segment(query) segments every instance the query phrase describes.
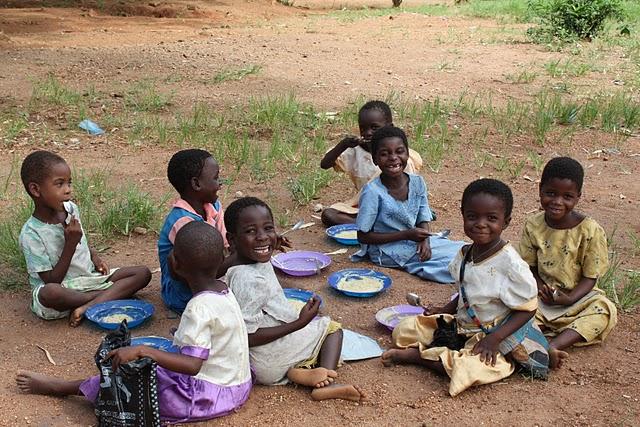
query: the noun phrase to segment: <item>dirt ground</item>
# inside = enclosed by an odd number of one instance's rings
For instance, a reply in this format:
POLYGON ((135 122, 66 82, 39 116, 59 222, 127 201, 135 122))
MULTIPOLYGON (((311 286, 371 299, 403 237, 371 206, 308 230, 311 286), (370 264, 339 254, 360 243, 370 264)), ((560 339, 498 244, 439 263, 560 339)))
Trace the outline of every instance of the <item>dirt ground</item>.
MULTIPOLYGON (((165 6, 175 11, 160 18, 145 16, 113 16, 95 8, 41 8, 37 0, 30 9, 0 9, 0 110, 27 105, 34 81, 52 73, 68 84, 81 86, 91 83, 104 92, 144 77, 163 80, 179 104, 186 107, 198 100, 222 107, 244 103, 249 97, 293 92, 302 100, 331 112, 341 108, 361 94, 368 98, 384 97, 392 91, 411 99, 454 98, 464 92, 491 95, 496 101, 529 97, 543 82, 512 86, 504 75, 543 64, 559 55, 531 44, 503 42, 514 34, 493 20, 429 16, 407 13, 389 17, 341 20, 322 9, 367 3, 386 7, 386 2, 300 0, 294 8, 263 0, 219 0, 183 2, 159 2, 138 13, 155 15, 147 10, 165 6), (261 64, 261 74, 204 88, 199 82, 222 68, 261 64)), ((515 376, 499 383, 472 389, 453 399, 447 395, 447 380, 416 367, 383 368, 378 359, 345 364, 340 370, 340 381, 358 384, 369 396, 363 403, 329 401, 314 403, 306 390, 292 386, 255 388, 248 403, 234 415, 208 423, 212 425, 572 425, 640 425, 640 310, 619 316, 619 324, 604 345, 571 350, 568 364, 544 383, 515 376)), ((79 378, 97 373, 92 359, 103 332, 86 323, 73 330, 64 321, 42 322, 29 313, 29 292, 0 292, 0 325, 0 425, 90 425, 96 422, 89 404, 78 398, 61 399, 19 394, 13 380, 18 368, 71 378, 79 378), (57 365, 50 365, 37 345, 47 348, 57 365)), ((546 160, 555 154, 570 154, 588 166, 581 209, 593 216, 609 231, 618 227, 623 269, 638 269, 640 262, 632 254, 626 231, 640 232, 638 217, 640 185, 636 179, 640 157, 640 138, 633 135, 609 154, 597 151, 613 145, 613 136, 579 131, 570 141, 535 148, 546 160)), ((114 170, 110 180, 116 183, 134 181, 157 196, 172 190, 164 178, 167 161, 177 147, 129 145, 115 131, 102 138, 53 131, 46 134, 39 147, 58 150, 74 168, 114 170)), ((419 292, 427 302, 439 303, 452 294, 452 287, 424 282, 401 272, 389 271, 395 283, 388 292, 364 301, 347 298, 330 291, 325 282, 329 273, 351 265, 347 255, 338 255, 322 275, 300 279, 281 276, 283 286, 313 290, 324 298, 324 313, 342 322, 345 327, 376 338, 384 348, 390 346, 389 332, 375 322, 374 315, 382 307, 403 303, 406 292, 419 292)), ((431 204, 439 215, 436 228, 452 228, 454 238, 464 238, 457 206, 462 189, 474 178, 495 174, 491 168, 470 162, 471 150, 462 143, 459 154, 447 159, 439 172, 423 171, 430 188, 431 204)), ((155 235, 117 239, 104 256, 111 265, 144 264, 155 270, 158 266, 155 235)), ((537 183, 520 178, 509 182, 515 194, 514 221, 504 235, 516 241, 525 216, 537 210, 537 183)), ((138 335, 165 335, 179 322, 161 303, 158 272, 140 296, 156 305, 154 319, 135 331, 138 335)), ((614 89, 620 55, 605 53, 601 60, 610 64, 609 71, 578 77, 576 85, 582 91, 614 89)), ((339 247, 326 239, 321 226, 290 234, 296 248, 330 251, 339 247)), ((267 189, 240 179, 221 193, 223 205, 230 203, 236 190, 264 198, 267 189)), ((274 189, 278 201, 291 210, 292 223, 300 216, 313 221, 311 206, 296 207, 286 189, 274 189)), ((18 144, 12 148, 0 148, 0 176, 8 175, 12 155, 22 157, 35 147, 18 144)), ((350 190, 346 178, 338 178, 322 192, 319 202, 329 205, 350 190)), ((494 146, 494 155, 525 154, 520 140, 494 146)), ((419 0, 406 0, 405 5, 420 4, 419 0)), ((10 209, 10 199, 0 203, 10 209)), ((525 28, 511 24, 509 30, 525 28)), ((535 170, 524 171, 535 178, 535 170)))

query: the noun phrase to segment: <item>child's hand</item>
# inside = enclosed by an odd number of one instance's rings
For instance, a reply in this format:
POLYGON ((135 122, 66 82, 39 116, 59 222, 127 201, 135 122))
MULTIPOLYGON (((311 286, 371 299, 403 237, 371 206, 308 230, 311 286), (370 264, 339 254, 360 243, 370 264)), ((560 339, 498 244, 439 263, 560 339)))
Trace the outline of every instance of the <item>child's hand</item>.
POLYGON ((299 321, 303 323, 305 326, 312 320, 317 316, 319 310, 320 304, 320 300, 314 297, 313 297, 308 300, 306 304, 301 310, 299 314, 299 321))
POLYGON ((411 240, 417 242, 421 242, 428 238, 429 236, 429 231, 423 228, 418 227, 406 230, 406 236, 407 240, 411 240))
POLYGON ((538 286, 539 291, 538 294, 540 298, 545 304, 552 305, 569 305, 572 303, 569 299, 568 295, 563 292, 556 289, 544 283, 538 286))
POLYGON ((430 259, 432 254, 429 240, 428 238, 418 243, 417 248, 417 252, 419 256, 420 261, 424 261, 430 259))
POLYGON ((282 252, 286 252, 286 248, 291 248, 293 247, 291 242, 286 236, 278 235, 277 241, 275 249, 280 251, 282 252))
POLYGON ((484 362, 487 365, 495 366, 497 359, 498 348, 499 342, 496 342, 495 336, 491 334, 488 334, 474 346, 473 351, 472 349, 473 354, 480 354, 480 360, 484 362))
POLYGON ((70 221, 67 225, 63 225, 64 231, 65 244, 73 245, 73 247, 77 246, 80 242, 83 234, 82 229, 80 223, 76 217, 72 217, 70 221))
POLYGON ((106 263, 95 253, 94 253, 91 258, 94 265, 97 271, 104 275, 108 274, 109 270, 109 269, 106 263))
POLYGON ((141 356, 140 352, 143 346, 129 346, 127 347, 123 347, 113 350, 107 354, 107 358, 111 358, 113 370, 116 371, 120 365, 127 363, 131 361, 139 359, 141 356))

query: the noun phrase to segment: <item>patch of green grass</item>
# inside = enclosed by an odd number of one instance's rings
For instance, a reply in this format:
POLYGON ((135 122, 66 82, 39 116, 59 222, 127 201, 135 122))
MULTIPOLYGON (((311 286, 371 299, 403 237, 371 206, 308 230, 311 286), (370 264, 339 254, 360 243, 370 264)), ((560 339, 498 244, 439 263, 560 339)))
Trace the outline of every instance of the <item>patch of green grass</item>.
POLYGON ((632 246, 632 256, 637 256, 640 252, 640 235, 637 234, 632 231, 628 231, 627 234, 631 242, 632 246))
POLYGON ((289 180, 288 186, 296 202, 301 205, 306 205, 318 196, 319 191, 323 188, 327 186, 332 179, 333 175, 331 171, 327 171, 319 169, 313 169, 308 171, 304 171, 296 177, 289 180))
POLYGON ((540 154, 532 150, 528 150, 527 156, 536 173, 537 173, 539 176, 545 164, 544 159, 540 154))
POLYGON ((598 286, 605 292, 607 296, 621 311, 628 312, 632 310, 640 304, 640 273, 636 272, 627 272, 626 274, 621 271, 620 262, 615 252, 610 257, 610 263, 608 269, 598 280, 598 286))
POLYGON ((220 71, 215 74, 211 80, 212 83, 216 84, 221 83, 227 81, 237 81, 241 80, 245 77, 250 75, 257 74, 262 70, 262 66, 258 65, 251 65, 247 67, 225 69, 220 71))
POLYGON ((569 59, 562 60, 561 58, 556 60, 552 60, 544 64, 544 68, 549 75, 554 78, 567 76, 572 77, 579 77, 584 76, 588 72, 592 70, 592 66, 590 64, 581 62, 577 63, 569 59))
POLYGON ((520 71, 522 72, 511 74, 506 74, 505 77, 507 80, 515 84, 519 84, 530 83, 534 81, 537 77, 537 73, 524 70, 520 71))
POLYGON ((82 100, 82 94, 79 92, 68 87, 59 81, 56 77, 49 73, 45 79, 34 82, 32 94, 32 101, 37 101, 52 105, 61 106, 78 106, 82 100))
POLYGON ((146 80, 135 82, 125 95, 124 100, 126 106, 134 111, 143 112, 156 112, 161 111, 171 104, 173 93, 162 93, 157 90, 153 82, 146 80))
POLYGON ((22 226, 31 215, 33 208, 32 201, 25 196, 21 198, 17 198, 8 216, 0 220, 0 273, 0 290, 14 290, 23 287, 27 284, 26 262, 22 251, 19 246, 19 236, 22 226))
POLYGON ((17 114, 17 115, 4 121, 0 125, 0 133, 2 137, 3 144, 8 147, 12 146, 15 142, 16 138, 27 128, 28 128, 29 124, 24 114, 17 114))

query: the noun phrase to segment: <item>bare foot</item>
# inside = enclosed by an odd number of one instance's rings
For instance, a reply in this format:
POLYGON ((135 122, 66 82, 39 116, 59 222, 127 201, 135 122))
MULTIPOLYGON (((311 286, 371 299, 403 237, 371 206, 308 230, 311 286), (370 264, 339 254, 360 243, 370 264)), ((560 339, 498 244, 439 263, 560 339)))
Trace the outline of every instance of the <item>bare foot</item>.
POLYGON ((359 402, 367 397, 360 388, 354 385, 342 384, 334 384, 329 386, 315 389, 311 392, 311 396, 314 400, 318 401, 330 399, 341 399, 359 402))
POLYGON ((391 349, 386 351, 382 354, 381 358, 383 365, 387 367, 392 366, 393 363, 408 364, 415 364, 421 362, 420 351, 416 348, 408 348, 404 349, 391 349))
POLYGON ((337 371, 327 369, 322 367, 312 369, 298 368, 291 368, 287 373, 288 379, 297 384, 306 386, 319 388, 327 386, 334 382, 334 381, 337 376, 337 371))
POLYGON ((16 383, 19 389, 24 393, 63 396, 79 393, 79 386, 82 381, 69 381, 33 372, 25 371, 19 371, 16 377, 16 383))
POLYGON ((551 347, 549 347, 549 367, 554 370, 559 369, 562 367, 565 361, 568 357, 568 353, 564 351, 551 347))
POLYGON ((84 314, 86 311, 88 307, 84 305, 73 310, 70 314, 69 319, 69 323, 71 327, 77 327, 82 322, 84 314))

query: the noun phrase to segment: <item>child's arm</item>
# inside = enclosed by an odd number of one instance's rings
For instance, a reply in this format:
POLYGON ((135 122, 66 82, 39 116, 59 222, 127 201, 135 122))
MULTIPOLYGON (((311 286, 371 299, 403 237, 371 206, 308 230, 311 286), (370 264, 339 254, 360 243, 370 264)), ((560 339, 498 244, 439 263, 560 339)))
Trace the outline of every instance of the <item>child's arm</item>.
MULTIPOLYGON (((432 254, 430 244, 429 238, 428 237, 422 241, 418 243, 417 250, 419 257, 420 261, 424 261, 430 259, 432 254)), ((418 224, 418 228, 426 229, 429 233, 429 221, 425 221, 418 224)))
POLYGON ((331 150, 327 152, 321 161, 320 165, 322 169, 329 169, 335 166, 335 163, 338 158, 346 149, 356 147, 361 143, 361 139, 351 136, 346 137, 337 144, 331 150))
POLYGON ((480 354, 480 360, 485 362, 485 364, 495 366, 497 359, 498 346, 502 341, 526 324, 530 319, 534 317, 536 310, 530 311, 516 311, 514 310, 508 320, 494 331, 488 334, 473 347, 473 354, 480 354))
POLYGON ((249 347, 253 347, 267 344, 289 334, 305 327, 317 315, 320 305, 320 300, 312 297, 302 309, 297 320, 278 326, 263 328, 261 328, 248 335, 249 347))
POLYGON ((111 358, 114 371, 120 365, 135 360, 146 357, 151 358, 164 368, 175 372, 195 376, 200 370, 203 363, 203 359, 176 353, 172 353, 159 350, 146 346, 133 346, 131 347, 123 347, 112 351, 108 353, 107 358, 111 358))
POLYGON ((456 314, 459 299, 459 295, 452 300, 443 306, 437 306, 433 307, 428 305, 425 310, 424 315, 447 314, 452 314, 452 315, 456 314))
POLYGON ((417 242, 422 242, 429 237, 429 230, 421 227, 419 227, 408 229, 395 232, 383 233, 370 231, 370 232, 357 231, 357 235, 359 243, 372 244, 381 244, 404 240, 411 240, 417 242))
POLYGON ((91 259, 97 271, 103 274, 104 275, 108 274, 109 270, 108 266, 107 265, 100 257, 97 251, 92 248, 90 248, 91 259))
POLYGON ((548 301, 543 298, 543 302, 552 305, 557 305, 570 306, 592 291, 597 281, 597 279, 588 278, 583 276, 578 283, 575 288, 568 293, 558 290, 552 291, 548 301))
POLYGON ((58 261, 52 270, 41 272, 38 273, 44 283, 62 283, 68 271, 69 267, 77 246, 80 242, 83 234, 80 222, 74 217, 72 217, 68 225, 63 224, 64 230, 64 237, 65 241, 62 252, 58 261))

